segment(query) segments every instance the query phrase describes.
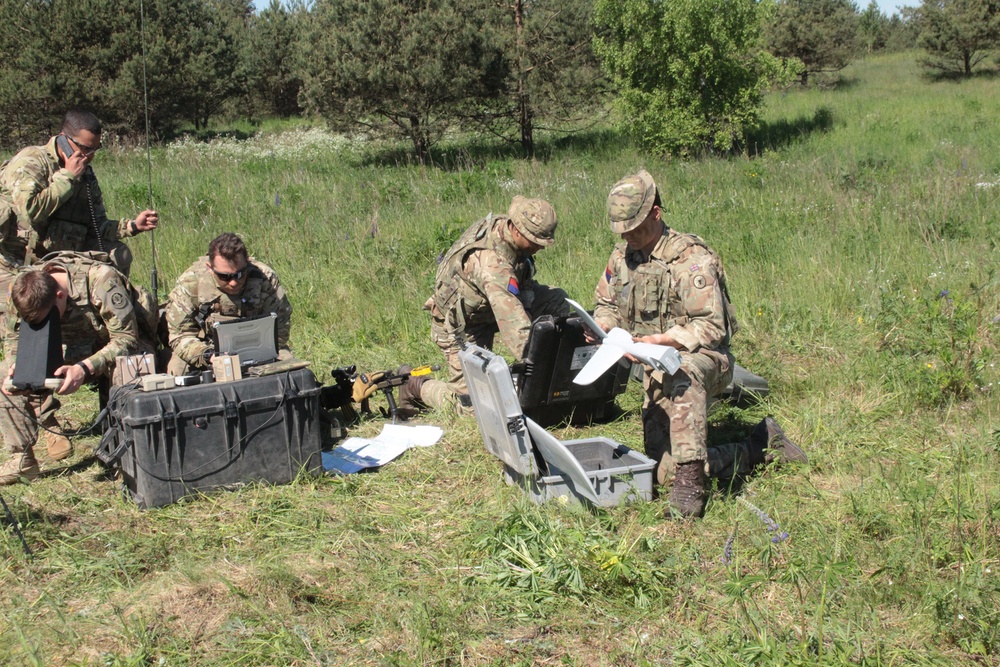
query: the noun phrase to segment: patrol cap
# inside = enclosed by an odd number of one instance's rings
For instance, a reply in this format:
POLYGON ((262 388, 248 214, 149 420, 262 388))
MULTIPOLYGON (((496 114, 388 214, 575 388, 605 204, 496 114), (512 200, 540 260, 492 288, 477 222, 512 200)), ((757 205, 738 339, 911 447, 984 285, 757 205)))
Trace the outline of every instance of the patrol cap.
POLYGON ((540 199, 531 199, 520 196, 515 196, 508 211, 508 216, 514 223, 519 232, 530 241, 542 247, 551 245, 554 241, 557 219, 554 209, 547 201, 540 199))
POLYGON ((654 204, 656 196, 656 186, 651 175, 646 170, 641 170, 636 174, 626 177, 617 182, 611 191, 607 199, 606 205, 610 221, 611 230, 618 235, 636 229, 648 216, 654 204))

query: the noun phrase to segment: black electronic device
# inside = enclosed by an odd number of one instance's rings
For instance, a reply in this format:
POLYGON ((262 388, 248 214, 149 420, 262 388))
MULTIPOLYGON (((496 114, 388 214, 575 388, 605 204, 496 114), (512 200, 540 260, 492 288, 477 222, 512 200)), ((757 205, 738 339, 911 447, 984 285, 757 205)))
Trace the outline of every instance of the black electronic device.
POLYGON ((616 364, 592 384, 584 386, 573 384, 573 379, 597 350, 597 346, 587 342, 584 333, 586 326, 580 318, 543 316, 533 322, 523 360, 511 366, 511 372, 523 412, 538 423, 549 425, 565 421, 580 423, 605 420, 612 416, 615 396, 623 392, 629 378, 629 364, 623 361, 616 364))
POLYGON ((231 320, 217 323, 213 330, 216 355, 239 355, 241 366, 261 365, 278 359, 277 340, 277 313, 269 313, 262 316, 231 320))
POLYGON ((62 151, 65 157, 68 158, 74 154, 75 150, 68 139, 65 135, 59 134, 61 135, 57 135, 56 140, 59 147, 62 151))
POLYGON ((53 378, 56 370, 64 364, 59 310, 54 306, 43 320, 35 324, 21 320, 19 324, 18 339, 18 347, 12 383, 14 389, 21 391, 38 392, 45 390, 45 382, 47 378, 53 378))

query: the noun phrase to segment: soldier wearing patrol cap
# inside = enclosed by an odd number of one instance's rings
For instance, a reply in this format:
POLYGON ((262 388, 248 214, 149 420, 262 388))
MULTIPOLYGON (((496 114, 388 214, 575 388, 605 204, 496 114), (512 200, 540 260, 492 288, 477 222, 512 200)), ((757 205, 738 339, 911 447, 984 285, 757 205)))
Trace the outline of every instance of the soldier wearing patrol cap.
MULTIPOLYGON (((19 319, 34 323, 42 321, 55 307, 59 314, 66 364, 54 372, 64 381, 56 393, 62 395, 74 393, 84 383, 93 378, 110 377, 118 356, 154 352, 157 311, 151 295, 139 287, 131 285, 122 273, 113 267, 105 253, 60 252, 47 255, 36 269, 20 271, 12 284, 3 330, 4 361, 0 366, 0 377, 8 377, 16 361, 19 319)), ((40 473, 33 449, 40 423, 48 429, 59 427, 54 415, 60 404, 51 392, 29 395, 8 395, 0 399, 0 431, 13 456, 0 467, 0 485, 15 483, 20 476, 30 480, 40 473)), ((71 445, 65 436, 49 431, 47 446, 49 458, 58 460, 71 455, 71 445)))
POLYGON ((805 460, 805 454, 787 438, 771 417, 763 420, 743 443, 707 448, 707 415, 709 399, 719 394, 731 380, 735 361, 728 346, 737 326, 727 289, 725 273, 718 255, 699 237, 674 231, 662 221, 660 194, 650 174, 643 170, 616 183, 606 201, 611 230, 624 240, 616 246, 597 285, 595 318, 605 331, 617 326, 626 329, 639 341, 675 347, 681 354, 682 366, 672 377, 647 367, 644 380, 645 398, 642 413, 646 454, 658 461, 657 482, 672 485, 667 516, 701 517, 705 507, 707 474, 729 480, 746 474, 767 460, 805 460))
POLYGON ((412 377, 400 391, 400 406, 404 413, 413 413, 421 404, 433 407, 454 407, 460 411, 468 392, 459 361, 460 340, 491 349, 497 331, 508 349, 518 359, 522 358, 533 318, 547 314, 556 316, 568 314, 564 290, 543 285, 534 280, 535 266, 533 257, 538 251, 554 243, 557 220, 554 208, 544 200, 515 196, 506 215, 490 215, 471 226, 451 247, 440 262, 436 277, 434 293, 423 306, 430 311, 432 338, 447 359, 450 375, 448 382, 412 377))

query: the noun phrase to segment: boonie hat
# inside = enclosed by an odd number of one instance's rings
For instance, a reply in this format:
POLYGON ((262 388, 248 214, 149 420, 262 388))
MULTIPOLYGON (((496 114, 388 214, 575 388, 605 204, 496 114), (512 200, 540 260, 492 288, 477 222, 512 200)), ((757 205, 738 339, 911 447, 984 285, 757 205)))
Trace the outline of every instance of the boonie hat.
POLYGON ((612 231, 618 235, 636 229, 648 216, 654 204, 656 192, 656 186, 651 175, 646 170, 640 170, 637 174, 626 177, 617 182, 611 191, 607 199, 606 205, 612 231))
POLYGON ((553 243, 557 224, 556 214, 553 208, 547 201, 540 199, 531 199, 520 196, 515 196, 508 211, 508 216, 514 223, 519 232, 530 241, 540 246, 548 246, 553 243))

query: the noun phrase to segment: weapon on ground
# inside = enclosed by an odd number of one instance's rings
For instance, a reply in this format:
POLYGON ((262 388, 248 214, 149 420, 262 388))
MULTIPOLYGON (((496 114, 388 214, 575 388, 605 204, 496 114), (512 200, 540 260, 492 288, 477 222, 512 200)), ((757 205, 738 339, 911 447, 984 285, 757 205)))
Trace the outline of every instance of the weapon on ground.
POLYGON ((352 404, 353 388, 357 374, 355 365, 336 367, 330 371, 335 384, 322 387, 320 397, 321 407, 328 410, 335 410, 339 409, 346 423, 350 424, 355 423, 359 420, 360 416, 352 404))
POLYGON ((352 399, 361 405, 362 411, 367 414, 371 413, 369 398, 377 391, 381 391, 385 394, 389 409, 379 408, 384 417, 390 417, 395 421, 398 416, 398 407, 393 392, 393 388, 402 386, 412 377, 426 376, 441 368, 437 365, 425 365, 406 372, 379 371, 371 373, 361 373, 354 381, 352 399))

